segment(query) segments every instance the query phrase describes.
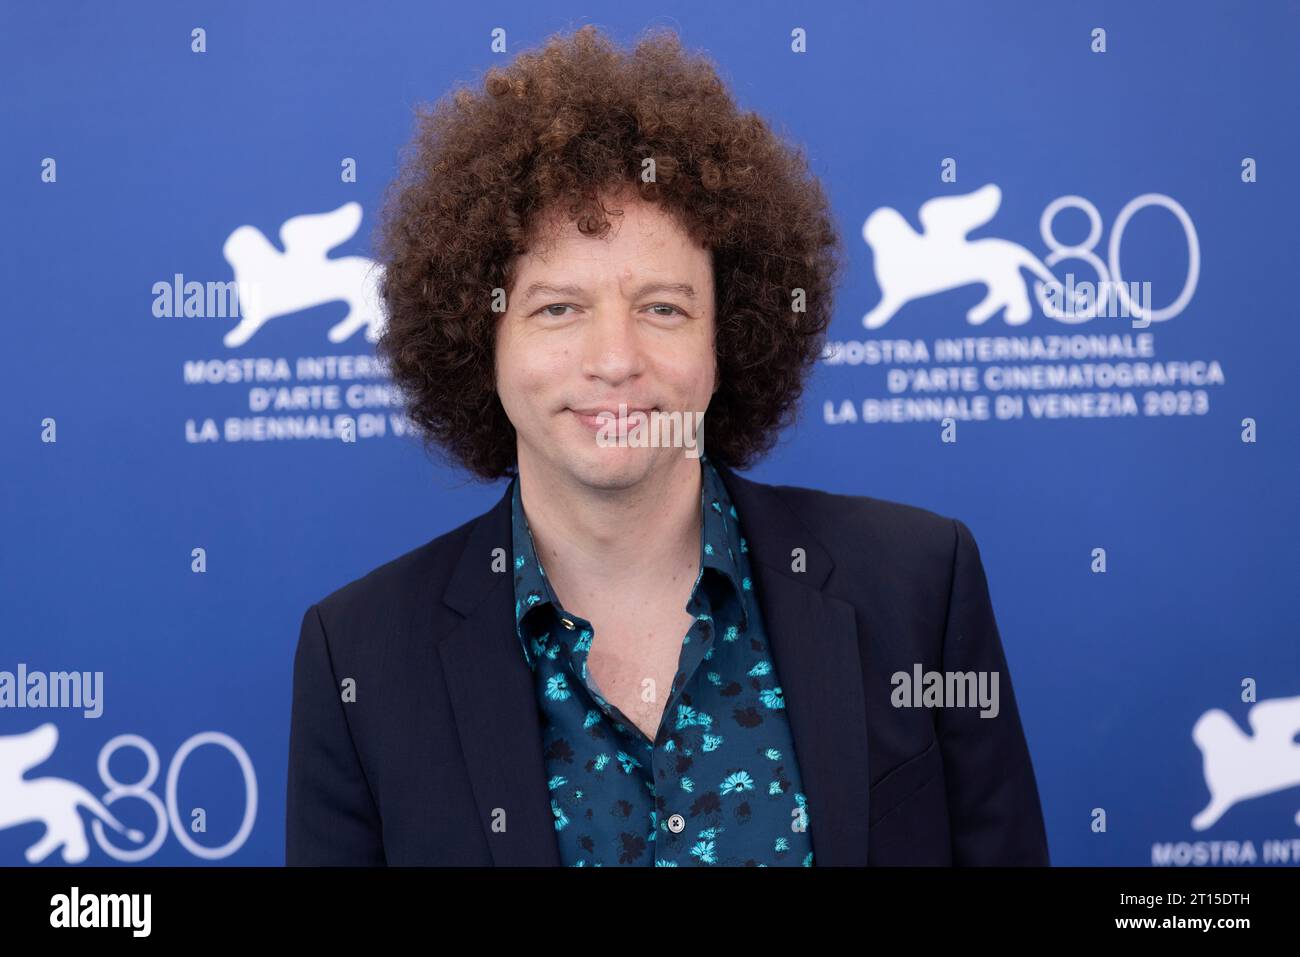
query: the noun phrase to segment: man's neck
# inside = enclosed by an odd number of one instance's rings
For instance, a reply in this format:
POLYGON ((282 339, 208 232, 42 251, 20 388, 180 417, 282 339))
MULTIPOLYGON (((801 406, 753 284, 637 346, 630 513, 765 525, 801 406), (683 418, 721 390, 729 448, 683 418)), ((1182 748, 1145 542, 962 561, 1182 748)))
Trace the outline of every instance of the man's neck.
POLYGON ((595 489, 551 476, 522 457, 519 466, 521 498, 538 557, 562 604, 576 614, 587 615, 581 609, 639 606, 666 592, 689 593, 699 569, 702 465, 700 459, 677 455, 662 475, 655 473, 634 487, 616 490, 595 489))

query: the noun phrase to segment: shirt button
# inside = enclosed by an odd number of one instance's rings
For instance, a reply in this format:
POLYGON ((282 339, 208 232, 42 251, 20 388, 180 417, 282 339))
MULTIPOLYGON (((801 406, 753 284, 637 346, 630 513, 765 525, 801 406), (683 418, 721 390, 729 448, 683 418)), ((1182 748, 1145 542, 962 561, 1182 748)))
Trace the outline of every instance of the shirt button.
POLYGON ((673 814, 667 821, 668 828, 675 834, 681 833, 685 827, 685 819, 679 814, 673 814))
POLYGON ((574 622, 568 618, 562 617, 560 620, 564 627, 569 630, 573 630, 575 626, 574 622))

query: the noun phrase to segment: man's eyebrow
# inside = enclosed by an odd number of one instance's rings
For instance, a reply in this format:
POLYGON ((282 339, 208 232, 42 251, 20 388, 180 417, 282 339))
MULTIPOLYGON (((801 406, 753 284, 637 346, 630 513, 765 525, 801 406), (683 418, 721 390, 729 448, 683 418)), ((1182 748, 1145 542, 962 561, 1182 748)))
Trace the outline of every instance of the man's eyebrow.
POLYGON ((524 304, 537 295, 544 293, 575 298, 580 297, 585 293, 581 287, 574 285, 563 285, 559 286, 538 282, 533 282, 525 289, 519 301, 524 304))
MULTIPOLYGON (((519 303, 526 303, 536 296, 545 293, 561 296, 576 298, 583 296, 586 290, 576 285, 555 285, 539 282, 535 282, 528 285, 520 298, 519 303)), ((634 290, 633 298, 639 298, 654 293, 673 292, 692 300, 697 298, 695 288, 688 283, 648 282, 634 290)))
POLYGON ((634 298, 639 298, 653 293, 674 292, 690 299, 696 299, 696 293, 694 287, 687 283, 650 282, 643 285, 634 291, 634 298))

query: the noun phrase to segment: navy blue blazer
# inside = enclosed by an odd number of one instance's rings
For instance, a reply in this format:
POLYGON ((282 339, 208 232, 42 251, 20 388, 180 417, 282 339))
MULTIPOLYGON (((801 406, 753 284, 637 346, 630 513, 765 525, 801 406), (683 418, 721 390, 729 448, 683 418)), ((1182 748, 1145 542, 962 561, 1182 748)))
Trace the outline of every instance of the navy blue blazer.
MULTIPOLYGON (((898 502, 755 482, 717 464, 748 541, 759 601, 783 690, 808 801, 808 825, 817 865, 1044 865, 1049 860, 1038 792, 977 545, 963 522, 898 502), (913 673, 917 664, 928 671, 997 671, 1000 714, 982 719, 979 708, 893 707, 894 672, 913 673), (794 549, 804 549, 806 567, 792 571, 794 549)), ((287 786, 286 863, 290 865, 560 865, 546 780, 535 691, 514 630, 509 488, 491 510, 335 591, 306 610, 295 656, 287 786), (342 699, 349 678, 356 700, 342 699)))

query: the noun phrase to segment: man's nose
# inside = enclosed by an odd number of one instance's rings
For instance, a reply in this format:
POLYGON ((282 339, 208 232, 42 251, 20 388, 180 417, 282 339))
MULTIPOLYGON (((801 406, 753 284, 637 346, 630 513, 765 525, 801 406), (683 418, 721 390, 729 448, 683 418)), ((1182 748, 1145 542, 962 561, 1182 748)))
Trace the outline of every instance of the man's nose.
POLYGON ((583 347, 583 374, 618 382, 641 371, 644 358, 644 344, 640 327, 630 309, 623 305, 612 307, 603 306, 595 310, 592 319, 587 325, 583 347))

